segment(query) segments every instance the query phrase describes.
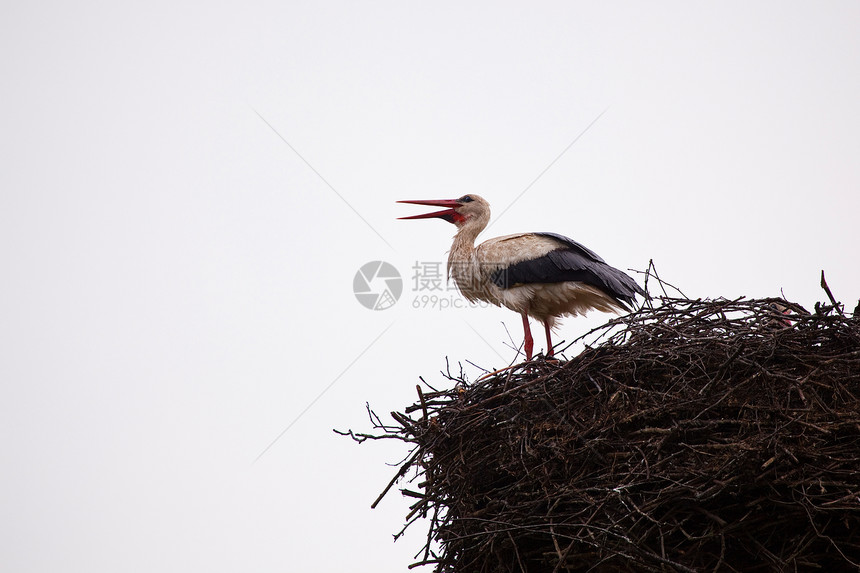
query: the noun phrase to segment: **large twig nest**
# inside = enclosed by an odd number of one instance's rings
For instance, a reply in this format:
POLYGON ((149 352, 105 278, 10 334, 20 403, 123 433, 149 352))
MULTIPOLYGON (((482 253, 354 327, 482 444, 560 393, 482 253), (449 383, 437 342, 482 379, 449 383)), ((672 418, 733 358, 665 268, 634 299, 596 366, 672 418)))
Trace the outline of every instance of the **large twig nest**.
POLYGON ((857 570, 860 559, 860 322, 831 311, 812 314, 784 300, 694 300, 666 298, 657 309, 643 309, 603 327, 595 343, 569 362, 522 364, 471 383, 460 378, 451 390, 423 392, 419 402, 394 416, 397 426, 385 426, 375 417, 381 436, 406 440, 415 448, 397 476, 416 476, 402 491, 417 499, 406 525, 421 516, 431 518, 428 542, 417 564, 434 565, 437 572, 636 571, 732 571, 857 570))

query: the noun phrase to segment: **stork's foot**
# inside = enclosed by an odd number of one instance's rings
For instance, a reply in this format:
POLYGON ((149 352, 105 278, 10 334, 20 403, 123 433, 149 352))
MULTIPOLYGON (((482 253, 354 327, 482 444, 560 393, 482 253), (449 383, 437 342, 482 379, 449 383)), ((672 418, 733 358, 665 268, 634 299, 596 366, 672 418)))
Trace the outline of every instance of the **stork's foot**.
POLYGON ((540 352, 521 362, 520 364, 532 364, 536 367, 541 364, 546 364, 556 366, 566 363, 568 361, 553 355, 548 356, 540 352))
POLYGON ((543 353, 539 353, 538 355, 534 357, 534 361, 539 361, 548 363, 553 364, 558 364, 564 361, 557 357, 553 354, 545 355, 543 353))

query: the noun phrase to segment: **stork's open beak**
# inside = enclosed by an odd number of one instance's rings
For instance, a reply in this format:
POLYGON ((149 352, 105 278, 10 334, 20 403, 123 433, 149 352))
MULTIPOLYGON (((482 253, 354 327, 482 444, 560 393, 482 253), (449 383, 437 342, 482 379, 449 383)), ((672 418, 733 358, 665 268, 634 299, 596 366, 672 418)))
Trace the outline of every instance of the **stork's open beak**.
POLYGON ((424 214, 405 217, 401 217, 398 219, 407 220, 414 219, 441 218, 453 224, 456 213, 455 209, 461 205, 457 200, 402 200, 397 203, 402 203, 443 207, 448 208, 443 210, 424 214))

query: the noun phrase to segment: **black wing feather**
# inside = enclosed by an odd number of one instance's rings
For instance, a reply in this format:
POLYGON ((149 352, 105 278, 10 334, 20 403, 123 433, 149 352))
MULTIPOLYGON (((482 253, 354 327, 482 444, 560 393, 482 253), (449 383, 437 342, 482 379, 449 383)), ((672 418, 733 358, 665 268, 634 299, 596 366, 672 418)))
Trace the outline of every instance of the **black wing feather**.
POLYGON ((564 244, 543 256, 519 262, 494 272, 490 277, 493 283, 500 288, 505 289, 524 284, 551 283, 574 281, 583 283, 599 289, 618 301, 622 306, 633 305, 636 294, 646 294, 633 279, 623 272, 609 265, 591 250, 568 238, 551 233, 535 233, 558 240, 564 244))
POLYGON ((593 260, 602 263, 606 262, 598 255, 583 245, 565 236, 559 234, 548 232, 538 232, 534 235, 548 237, 554 239, 564 244, 566 248, 573 251, 577 251, 593 260))

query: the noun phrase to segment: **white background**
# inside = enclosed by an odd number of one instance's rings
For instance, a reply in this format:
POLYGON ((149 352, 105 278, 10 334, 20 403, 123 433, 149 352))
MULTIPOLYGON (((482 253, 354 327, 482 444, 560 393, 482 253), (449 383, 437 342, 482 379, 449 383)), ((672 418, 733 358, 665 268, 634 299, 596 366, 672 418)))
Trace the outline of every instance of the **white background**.
MULTIPOLYGON (((406 446, 391 442, 356 445, 331 428, 368 430, 364 402, 383 415, 414 402, 418 376, 444 387, 439 369, 468 359, 486 368, 504 366, 516 357, 504 327, 520 343, 520 318, 505 309, 415 309, 411 267, 418 261, 444 261, 454 228, 441 221, 395 221, 425 208, 394 204, 397 199, 454 198, 468 192, 486 196, 498 214, 526 191, 485 236, 532 230, 555 231, 582 241, 620 269, 644 269, 653 258, 661 275, 692 297, 785 296, 808 307, 823 298, 818 273, 824 268, 835 295, 852 309, 860 296, 860 160, 860 4, 852 2, 469 3, 365 2, 155 2, 141 4, 92 2, 7 3, 0 11, 0 513, 0 568, 9 572, 404 571, 423 542, 423 530, 392 544, 409 504, 394 489, 375 511, 368 506, 393 475, 406 446), (391 261, 404 275, 404 295, 393 309, 370 312, 352 297, 353 274, 370 259, 391 261), (581 138, 538 179, 533 181, 581 133, 581 138)), ((558 339, 571 340, 609 317, 566 320, 558 339)))

